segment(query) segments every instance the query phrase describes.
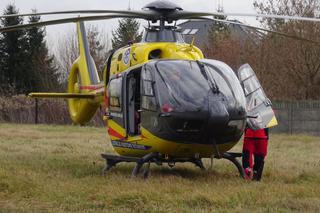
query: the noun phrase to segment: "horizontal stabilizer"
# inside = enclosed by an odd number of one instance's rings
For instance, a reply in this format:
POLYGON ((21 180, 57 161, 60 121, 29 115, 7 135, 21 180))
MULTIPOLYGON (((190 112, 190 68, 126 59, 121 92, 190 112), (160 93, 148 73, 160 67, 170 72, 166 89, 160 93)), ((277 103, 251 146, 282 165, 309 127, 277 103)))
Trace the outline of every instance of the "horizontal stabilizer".
POLYGON ((71 99, 75 98, 76 99, 93 99, 99 96, 100 95, 94 94, 90 94, 72 93, 30 93, 28 96, 32 98, 58 98, 71 99))

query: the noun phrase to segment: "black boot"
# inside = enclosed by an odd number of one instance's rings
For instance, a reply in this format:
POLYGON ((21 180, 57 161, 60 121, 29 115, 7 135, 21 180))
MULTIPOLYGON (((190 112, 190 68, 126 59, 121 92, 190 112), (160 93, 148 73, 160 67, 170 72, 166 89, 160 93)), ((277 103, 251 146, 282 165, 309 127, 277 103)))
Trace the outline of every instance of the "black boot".
POLYGON ((249 168, 250 166, 250 152, 247 150, 243 150, 242 159, 242 164, 243 168, 249 168))
POLYGON ((264 166, 264 156, 260 155, 255 155, 254 158, 255 158, 254 161, 255 161, 253 169, 253 176, 252 180, 259 181, 261 180, 264 166))

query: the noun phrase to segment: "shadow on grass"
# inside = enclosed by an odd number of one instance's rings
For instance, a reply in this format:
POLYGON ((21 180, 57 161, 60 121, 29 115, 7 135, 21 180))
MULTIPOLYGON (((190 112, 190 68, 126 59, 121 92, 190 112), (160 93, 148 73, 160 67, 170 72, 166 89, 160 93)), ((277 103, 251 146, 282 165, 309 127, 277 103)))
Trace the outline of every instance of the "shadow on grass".
MULTIPOLYGON (((7 171, 11 170, 9 167, 21 168, 25 172, 42 174, 45 176, 52 177, 67 176, 78 179, 92 177, 103 177, 102 173, 105 163, 104 159, 95 158, 97 159, 92 158, 92 159, 79 156, 69 156, 56 154, 55 156, 37 155, 26 154, 24 155, 20 155, 18 160, 10 161, 15 163, 6 166, 7 171)), ((240 178, 237 170, 232 165, 225 163, 216 164, 213 170, 207 170, 203 171, 199 168, 190 163, 179 163, 174 168, 170 168, 165 164, 158 166, 154 164, 151 165, 149 177, 159 178, 168 177, 174 177, 188 180, 192 180, 196 179, 201 180, 212 179, 216 180, 225 179, 235 179, 240 178)), ((130 178, 136 163, 120 163, 109 171, 107 175, 113 178, 121 176, 125 178, 130 178)), ((138 178, 142 176, 145 166, 141 168, 138 178)))
MULTIPOLYGON (((203 171, 198 168, 193 167, 187 164, 180 164, 179 166, 172 168, 165 165, 161 166, 156 166, 154 165, 150 167, 149 177, 156 178, 180 178, 188 180, 195 180, 193 179, 202 180, 207 180, 208 178, 212 179, 212 178, 217 180, 222 179, 232 179, 241 178, 236 170, 227 170, 223 169, 223 171, 219 171, 220 168, 216 168, 215 170, 208 169, 203 171)), ((131 177, 131 174, 134 168, 135 164, 131 163, 126 165, 124 164, 119 165, 113 168, 105 174, 110 177, 115 176, 131 177)), ((144 167, 143 167, 137 177, 139 178, 143 178, 144 167)))

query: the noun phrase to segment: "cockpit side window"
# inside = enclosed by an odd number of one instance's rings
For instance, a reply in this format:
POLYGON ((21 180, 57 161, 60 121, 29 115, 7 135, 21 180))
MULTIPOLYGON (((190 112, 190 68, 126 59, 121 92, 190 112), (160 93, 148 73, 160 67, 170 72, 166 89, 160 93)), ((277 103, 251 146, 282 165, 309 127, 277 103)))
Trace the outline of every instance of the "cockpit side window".
POLYGON ((208 72, 217 73, 215 74, 220 76, 225 80, 221 81, 222 85, 218 85, 218 86, 221 91, 225 96, 230 97, 230 91, 233 98, 231 98, 236 100, 237 101, 233 103, 231 102, 228 103, 233 104, 244 106, 246 105, 246 99, 245 101, 243 90, 241 86, 237 77, 232 69, 228 66, 223 63, 215 61, 207 60, 203 60, 203 61, 207 68, 208 72), (227 88, 224 86, 228 86, 230 88, 223 91, 223 88, 227 88))
POLYGON ((145 66, 142 70, 142 93, 142 101, 141 105, 143 109, 152 111, 156 111, 157 109, 156 100, 154 91, 154 87, 155 81, 154 83, 153 77, 151 73, 150 68, 146 67, 145 66))
POLYGON ((193 61, 183 61, 159 61, 155 64, 156 70, 157 88, 160 107, 169 108, 176 112, 193 111, 198 111, 202 109, 204 105, 208 105, 208 94, 210 91, 210 87, 207 80, 205 76, 201 74, 201 70, 197 62, 193 61))
POLYGON ((210 79, 212 81, 216 83, 220 92, 230 100, 234 100, 234 95, 231 89, 227 83, 228 80, 220 73, 215 69, 212 67, 206 66, 207 70, 208 76, 210 79))
POLYGON ((108 90, 109 96, 109 102, 110 110, 112 111, 121 112, 122 110, 122 101, 121 97, 122 87, 122 78, 120 77, 121 78, 116 78, 111 80, 109 84, 108 90))

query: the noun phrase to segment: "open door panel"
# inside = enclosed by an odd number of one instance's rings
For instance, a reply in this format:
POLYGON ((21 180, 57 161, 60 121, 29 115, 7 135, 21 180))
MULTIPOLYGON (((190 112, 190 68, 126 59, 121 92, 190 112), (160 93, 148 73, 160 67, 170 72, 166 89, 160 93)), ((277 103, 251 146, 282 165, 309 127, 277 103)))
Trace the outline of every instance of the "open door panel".
POLYGON ((272 127, 277 125, 277 120, 274 113, 271 101, 267 98, 259 81, 257 78, 255 73, 249 64, 243 64, 239 69, 237 74, 243 88, 246 98, 246 103, 247 101, 246 108, 248 117, 247 122, 250 128, 255 130, 260 129, 272 127))

